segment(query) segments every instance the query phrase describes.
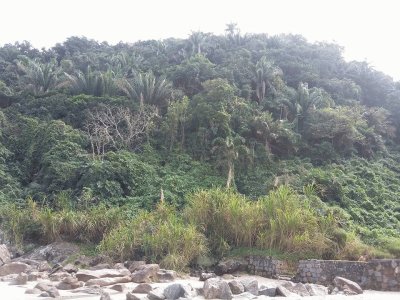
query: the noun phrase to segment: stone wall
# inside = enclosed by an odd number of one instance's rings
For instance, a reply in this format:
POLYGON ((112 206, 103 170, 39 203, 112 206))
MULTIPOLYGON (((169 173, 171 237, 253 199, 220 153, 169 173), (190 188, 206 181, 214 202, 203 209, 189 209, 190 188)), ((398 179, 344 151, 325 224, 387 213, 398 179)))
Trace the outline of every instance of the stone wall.
POLYGON ((299 261, 298 270, 294 280, 306 283, 314 283, 326 285, 331 285, 335 276, 341 276, 356 282, 361 285, 364 289, 400 291, 400 259, 395 260, 372 260, 368 262, 321 260, 313 260, 299 261))
POLYGON ((251 274, 257 275, 265 277, 272 278, 276 277, 280 275, 292 275, 296 273, 296 269, 297 265, 288 263, 288 262, 276 259, 271 257, 259 256, 246 256, 247 266, 247 271, 251 274))

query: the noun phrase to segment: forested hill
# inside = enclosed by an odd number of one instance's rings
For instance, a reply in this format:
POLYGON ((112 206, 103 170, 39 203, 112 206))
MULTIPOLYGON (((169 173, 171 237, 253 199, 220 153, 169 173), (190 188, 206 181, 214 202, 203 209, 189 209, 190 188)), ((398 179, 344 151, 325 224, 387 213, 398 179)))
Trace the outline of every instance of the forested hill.
POLYGON ((228 187, 254 200, 285 184, 300 195, 317 197, 330 207, 340 226, 352 229, 367 242, 376 243, 383 236, 397 236, 400 230, 400 83, 363 62, 344 60, 341 46, 323 42, 310 44, 303 36, 293 35, 241 34, 237 27, 230 23, 224 35, 220 36, 194 31, 185 39, 151 40, 111 45, 80 37, 72 37, 48 50, 35 49, 27 42, 3 45, 0 50, 0 198, 3 203, 15 203, 23 207, 28 200, 48 209, 104 204, 108 207, 129 205, 150 210, 158 203, 162 194, 166 202, 181 210, 187 205, 187 194, 200 189, 228 187))

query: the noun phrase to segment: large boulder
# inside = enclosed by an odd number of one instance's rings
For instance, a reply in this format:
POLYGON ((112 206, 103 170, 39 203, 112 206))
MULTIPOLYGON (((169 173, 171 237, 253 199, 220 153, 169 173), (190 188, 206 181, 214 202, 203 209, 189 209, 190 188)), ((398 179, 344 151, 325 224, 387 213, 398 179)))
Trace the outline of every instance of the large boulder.
POLYGON ((164 289, 164 294, 165 298, 169 300, 173 300, 181 298, 188 298, 190 299, 194 297, 194 295, 193 288, 188 284, 175 283, 168 286, 164 289))
POLYGON ((248 292, 256 296, 258 295, 258 281, 254 279, 250 278, 245 278, 240 281, 243 285, 244 287, 244 291, 247 292, 248 292))
POLYGON ((259 294, 260 296, 275 297, 276 295, 276 287, 270 287, 272 288, 264 287, 259 289, 259 294))
POLYGON ((132 293, 148 294, 152 289, 153 289, 151 285, 147 283, 140 283, 133 289, 132 293))
POLYGON ((328 295, 328 288, 324 286, 315 284, 310 284, 308 283, 304 285, 308 291, 311 297, 312 296, 323 296, 328 295))
POLYGON ((242 283, 236 280, 233 280, 228 283, 231 290, 232 294, 237 295, 243 293, 244 293, 244 287, 242 283))
POLYGON ((100 287, 112 285, 122 283, 127 283, 131 281, 131 280, 130 276, 126 276, 122 277, 117 277, 105 278, 101 278, 91 279, 87 281, 85 285, 88 286, 100 286, 100 287))
POLYGON ((128 268, 131 273, 133 273, 138 270, 139 270, 139 268, 147 264, 146 263, 145 261, 126 261, 124 264, 125 267, 128 268))
POLYGON ((210 273, 202 272, 200 275, 199 280, 201 281, 205 281, 211 278, 215 278, 218 276, 214 273, 210 273))
POLYGON ((111 300, 111 299, 110 295, 106 292, 102 291, 101 294, 100 300, 111 300))
POLYGON ((335 288, 341 292, 347 295, 352 295, 361 294, 364 292, 363 291, 359 284, 355 282, 345 278, 336 276, 333 281, 335 288))
POLYGON ((126 295, 126 300, 141 300, 141 298, 137 296, 130 292, 129 291, 126 295))
POLYGON ((164 290, 163 288, 159 287, 149 292, 149 294, 147 296, 149 300, 163 300, 165 299, 164 290))
POLYGON ((157 274, 157 281, 161 283, 164 283, 173 281, 177 278, 177 274, 176 272, 172 270, 168 270, 160 269, 159 273, 158 271, 157 274))
POLYGON ((6 246, 7 245, 1 244, 0 247, 0 266, 1 266, 11 261, 11 255, 6 246))
POLYGON ((118 277, 130 276, 131 273, 126 269, 117 269, 119 270, 111 269, 103 269, 99 270, 80 270, 75 274, 76 278, 80 281, 84 281, 85 282, 91 279, 107 278, 118 277))
POLYGON ((215 273, 220 276, 224 274, 229 274, 233 273, 237 271, 245 271, 247 264, 246 262, 240 259, 226 259, 228 260, 220 261, 215 268, 215 273))
POLYGON ((289 297, 298 296, 298 295, 292 292, 285 287, 283 286, 278 286, 276 289, 276 296, 287 297, 289 297))
POLYGON ((45 246, 39 247, 29 254, 24 257, 34 260, 45 260, 50 262, 54 264, 61 263, 63 262, 71 256, 79 253, 80 249, 77 245, 71 243, 65 242, 56 242, 45 246))
POLYGON ((295 284, 291 282, 288 282, 281 285, 291 292, 303 297, 306 296, 310 296, 310 294, 308 290, 303 283, 297 283, 295 284))
POLYGON ((84 283, 80 281, 79 282, 77 278, 70 276, 62 279, 62 281, 55 286, 60 290, 71 290, 79 288, 83 286, 84 284, 84 283))
POLYGON ((55 286, 44 283, 38 283, 34 288, 39 290, 43 292, 42 294, 46 293, 48 295, 45 297, 51 297, 55 298, 60 296, 59 292, 55 286))
POLYGON ((9 284, 14 285, 25 285, 28 281, 28 275, 25 273, 21 273, 9 284))
POLYGON ((26 272, 29 270, 29 266, 27 264, 18 262, 10 262, 0 267, 0 276, 4 276, 12 274, 17 274, 21 273, 26 272))
POLYGON ((158 264, 147 264, 139 267, 139 269, 133 273, 132 272, 131 278, 132 276, 132 281, 136 283, 146 283, 154 281, 156 281, 157 277, 157 273, 161 270, 158 264))
POLYGON ((218 278, 211 278, 205 281, 203 289, 204 293, 204 297, 207 299, 232 299, 232 293, 228 284, 228 283, 218 278))

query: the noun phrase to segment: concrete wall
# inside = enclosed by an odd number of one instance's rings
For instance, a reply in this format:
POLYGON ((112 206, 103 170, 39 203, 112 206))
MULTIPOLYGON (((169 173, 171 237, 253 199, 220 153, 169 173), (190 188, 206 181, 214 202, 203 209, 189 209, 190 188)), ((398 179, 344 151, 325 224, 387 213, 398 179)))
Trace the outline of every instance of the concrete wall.
POLYGON ((291 264, 285 261, 275 259, 271 257, 257 256, 246 256, 247 266, 247 271, 251 274, 262 276, 270 278, 274 278, 280 275, 294 275, 296 272, 297 264, 291 264))

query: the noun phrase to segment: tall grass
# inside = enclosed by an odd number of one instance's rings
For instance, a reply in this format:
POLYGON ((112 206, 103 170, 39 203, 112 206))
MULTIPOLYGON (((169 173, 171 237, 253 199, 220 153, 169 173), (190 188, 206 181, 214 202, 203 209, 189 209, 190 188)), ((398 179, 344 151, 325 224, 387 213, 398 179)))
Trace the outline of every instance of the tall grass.
POLYGON ((118 258, 122 260, 129 258, 146 256, 148 260, 160 262, 161 266, 180 270, 184 268, 198 257, 207 253, 206 238, 191 224, 186 224, 173 208, 161 202, 152 213, 142 212, 138 217, 127 223, 112 230, 102 241, 99 247, 101 251, 107 254, 118 258))

